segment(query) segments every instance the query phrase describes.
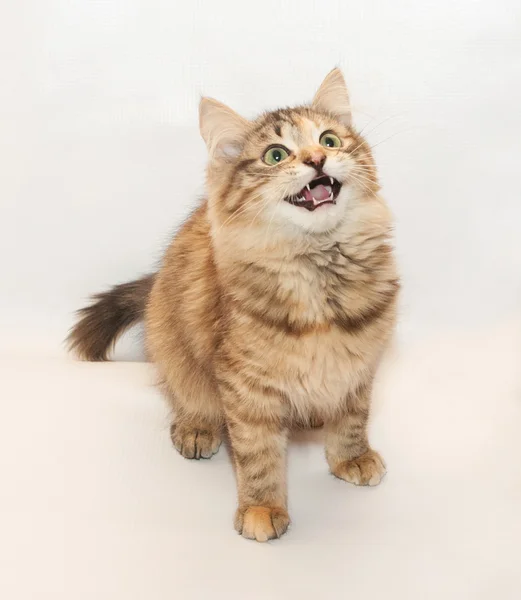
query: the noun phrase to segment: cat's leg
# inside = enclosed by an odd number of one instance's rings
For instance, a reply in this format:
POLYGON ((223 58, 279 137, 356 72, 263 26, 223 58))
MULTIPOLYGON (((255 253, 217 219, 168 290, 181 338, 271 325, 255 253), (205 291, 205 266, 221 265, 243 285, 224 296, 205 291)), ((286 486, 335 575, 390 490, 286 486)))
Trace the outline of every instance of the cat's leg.
POLYGON ((248 400, 246 401, 237 390, 241 385, 233 386, 223 385, 222 391, 227 423, 235 464, 238 489, 238 507, 235 518, 235 529, 247 539, 254 539, 261 542, 280 537, 287 529, 290 521, 287 509, 286 470, 286 452, 288 432, 281 416, 281 399, 268 389, 258 390, 248 389, 248 400))
POLYGON ((367 425, 370 405, 371 385, 369 384, 360 387, 347 398, 342 410, 335 419, 326 424, 326 457, 332 473, 337 477, 357 485, 378 485, 385 474, 385 463, 379 454, 370 447, 367 436, 367 425))
POLYGON ((311 411, 307 416, 299 415, 295 416, 291 421, 291 429, 298 430, 304 430, 321 429, 324 425, 324 421, 319 414, 315 411, 311 411))
POLYGON ((190 394, 183 395, 180 389, 174 391, 167 385, 167 395, 174 412, 174 417, 170 430, 172 442, 175 447, 183 457, 190 459, 211 458, 218 450, 221 444, 224 421, 224 416, 217 390, 208 381, 206 386, 201 378, 197 385, 193 386, 190 394))

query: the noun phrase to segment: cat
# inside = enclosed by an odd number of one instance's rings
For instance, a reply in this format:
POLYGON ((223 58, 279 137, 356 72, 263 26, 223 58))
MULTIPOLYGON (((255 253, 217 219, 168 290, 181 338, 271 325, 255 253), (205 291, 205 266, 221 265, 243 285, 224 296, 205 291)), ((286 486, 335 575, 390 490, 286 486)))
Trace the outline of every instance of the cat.
POLYGON ((239 492, 234 528, 246 538, 262 541, 280 537, 289 526, 285 469, 288 432, 295 424, 318 419, 324 421, 326 458, 332 475, 358 485, 377 485, 386 472, 383 458, 368 445, 367 427, 375 369, 395 327, 399 282, 391 241, 392 220, 388 208, 378 194, 380 188, 370 146, 353 127, 348 91, 340 69, 330 71, 309 105, 267 112, 251 122, 207 96, 200 101, 200 130, 208 150, 207 195, 173 239, 157 272, 95 296, 94 303, 79 311, 80 319, 68 335, 69 348, 85 360, 104 360, 119 334, 138 320, 145 320, 147 354, 157 367, 164 392, 175 413, 170 435, 176 449, 187 459, 209 458, 218 451, 224 431, 229 435, 239 492))

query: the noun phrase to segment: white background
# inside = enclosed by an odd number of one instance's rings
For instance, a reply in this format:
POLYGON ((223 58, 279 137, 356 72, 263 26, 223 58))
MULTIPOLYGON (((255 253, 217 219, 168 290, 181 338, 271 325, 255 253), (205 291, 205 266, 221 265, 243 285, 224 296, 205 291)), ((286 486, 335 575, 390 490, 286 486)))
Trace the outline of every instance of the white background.
MULTIPOLYGON (((518 1, 266 1, 260 2, 145 0, 4 0, 0 6, 0 351, 0 468, 4 474, 1 495, 0 591, 3 598, 162 600, 168 598, 322 598, 326 597, 484 599, 521 597, 521 476, 520 457, 521 380, 521 6, 518 1), (169 448, 167 411, 153 385, 151 366, 135 363, 79 364, 64 356, 61 343, 76 310, 89 294, 152 269, 176 227, 203 192, 204 147, 197 133, 197 103, 201 94, 213 95, 249 117, 265 109, 308 101, 326 73, 337 64, 343 68, 353 99, 356 122, 374 145, 384 193, 395 213, 397 246, 404 287, 398 341, 378 380, 372 438, 389 462, 389 474, 378 490, 357 489, 328 477, 318 434, 295 440, 290 451, 290 505, 295 525, 282 541, 262 546, 243 541, 233 533, 234 479, 226 452, 196 465, 181 459, 169 448)), ((119 358, 140 358, 140 341, 129 336, 118 349, 119 358)))

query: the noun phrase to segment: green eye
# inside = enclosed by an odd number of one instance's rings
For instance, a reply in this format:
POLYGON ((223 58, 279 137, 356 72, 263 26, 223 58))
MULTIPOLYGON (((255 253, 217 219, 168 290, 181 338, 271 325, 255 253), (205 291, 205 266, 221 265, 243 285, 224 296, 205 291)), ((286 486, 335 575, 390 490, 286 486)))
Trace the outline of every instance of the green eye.
POLYGON ((330 148, 338 148, 342 146, 342 142, 341 142, 340 138, 333 133, 329 132, 325 132, 320 139, 320 144, 325 147, 330 148))
POLYGON ((289 157, 289 152, 283 147, 271 147, 265 152, 263 159, 266 164, 271 165, 276 165, 284 160, 289 157))

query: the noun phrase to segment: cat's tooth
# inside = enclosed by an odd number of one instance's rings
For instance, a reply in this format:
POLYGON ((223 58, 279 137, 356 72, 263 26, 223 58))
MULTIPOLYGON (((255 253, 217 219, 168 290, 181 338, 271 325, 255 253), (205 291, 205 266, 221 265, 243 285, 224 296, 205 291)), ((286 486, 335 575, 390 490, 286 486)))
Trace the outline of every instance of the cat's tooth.
POLYGON ((310 191, 310 187, 308 183, 306 186, 306 187, 308 191, 310 191))
POLYGON ((334 184, 334 181, 332 177, 330 177, 331 186, 332 185, 334 184))
POLYGON ((333 199, 333 191, 331 191, 328 200, 332 201, 333 199))

